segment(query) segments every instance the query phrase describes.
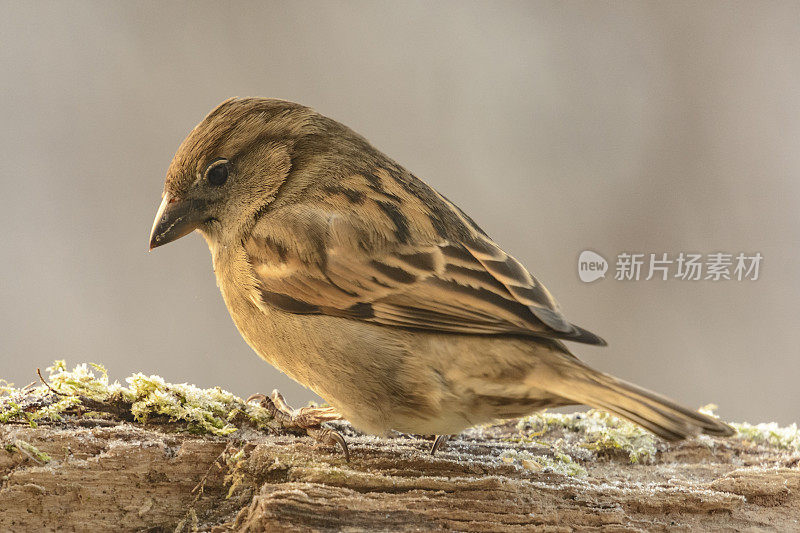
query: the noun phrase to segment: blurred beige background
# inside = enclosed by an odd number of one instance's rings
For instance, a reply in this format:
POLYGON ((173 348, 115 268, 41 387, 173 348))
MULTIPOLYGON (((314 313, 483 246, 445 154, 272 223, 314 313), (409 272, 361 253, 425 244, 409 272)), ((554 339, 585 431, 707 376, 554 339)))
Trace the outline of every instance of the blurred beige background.
POLYGON ((313 396, 258 359, 239 336, 217 290, 206 245, 196 234, 148 255, 147 240, 169 161, 183 137, 212 107, 229 96, 263 95, 296 100, 346 123, 464 208, 505 248, 524 262, 555 293, 568 317, 609 340, 608 349, 573 346, 591 364, 695 406, 716 401, 723 416, 735 420, 798 420, 800 361, 796 340, 800 317, 800 2, 755 2, 456 2, 115 3, 2 2, 0 25, 0 142, 2 161, 0 276, 0 376, 23 386, 54 359, 103 362, 117 379, 137 370, 204 386, 219 385, 241 395, 279 388, 297 405, 313 396), (765 258, 756 282, 616 281, 612 277, 586 285, 577 278, 576 258, 583 249, 597 250, 611 260, 620 252, 761 252, 765 258))

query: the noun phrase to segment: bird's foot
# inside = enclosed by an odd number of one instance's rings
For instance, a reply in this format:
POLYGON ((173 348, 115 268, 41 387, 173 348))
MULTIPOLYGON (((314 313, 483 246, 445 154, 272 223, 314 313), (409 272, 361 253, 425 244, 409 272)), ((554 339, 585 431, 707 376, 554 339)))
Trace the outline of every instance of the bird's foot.
POLYGON ((344 419, 333 407, 305 407, 296 412, 288 405, 280 392, 274 389, 269 397, 263 394, 254 394, 247 398, 246 403, 256 401, 263 407, 269 411, 271 416, 275 419, 286 429, 303 431, 319 443, 330 446, 340 446, 344 454, 346 462, 349 462, 349 451, 345 440, 341 434, 334 430, 321 426, 325 422, 344 419))
POLYGON ((431 445, 430 453, 432 456, 435 455, 436 451, 450 439, 450 435, 438 435, 435 440, 432 446, 431 445))

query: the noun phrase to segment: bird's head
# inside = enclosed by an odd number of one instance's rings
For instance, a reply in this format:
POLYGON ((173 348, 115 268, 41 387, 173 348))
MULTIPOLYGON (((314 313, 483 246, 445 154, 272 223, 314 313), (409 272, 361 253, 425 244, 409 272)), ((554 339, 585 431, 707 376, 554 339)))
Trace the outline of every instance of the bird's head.
POLYGON ((297 140, 311 134, 318 127, 315 123, 318 114, 309 108, 290 102, 275 99, 255 98, 232 98, 223 102, 195 127, 179 147, 168 169, 162 199, 150 234, 150 249, 169 243, 197 229, 208 239, 218 236, 222 228, 235 229, 246 223, 259 210, 268 206, 287 177, 292 165, 291 152, 297 140))

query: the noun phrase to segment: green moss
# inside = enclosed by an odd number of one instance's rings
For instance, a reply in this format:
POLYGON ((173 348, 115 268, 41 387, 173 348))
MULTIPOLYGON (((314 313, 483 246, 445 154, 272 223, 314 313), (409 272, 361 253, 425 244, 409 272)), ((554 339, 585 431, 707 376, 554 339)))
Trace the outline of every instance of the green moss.
POLYGON ((244 407, 243 401, 232 394, 218 388, 208 389, 200 389, 192 385, 184 384, 169 384, 157 376, 146 376, 139 373, 125 379, 129 386, 122 391, 123 397, 131 403, 131 412, 137 421, 144 423, 153 415, 166 415, 170 420, 187 422, 189 431, 196 433, 209 433, 219 435, 225 435, 235 432, 238 428, 226 420, 232 410, 244 407))
POLYGON ((656 437, 641 427, 628 421, 616 417, 603 411, 593 411, 586 417, 598 422, 598 427, 587 436, 586 447, 598 452, 621 451, 627 454, 631 463, 648 462, 656 455, 656 437))
POLYGON ((187 431, 202 434, 227 435, 240 429, 234 422, 240 422, 264 430, 272 420, 266 408, 246 403, 240 398, 219 388, 201 389, 193 385, 168 383, 160 376, 147 376, 139 372, 125 379, 126 387, 118 382, 109 382, 107 370, 100 364, 79 364, 69 371, 64 360, 59 360, 47 369, 49 373, 48 382, 54 393, 45 385, 25 390, 16 389, 9 385, 3 385, 3 393, 0 397, 0 423, 24 421, 33 426, 39 421, 62 421, 67 414, 77 415, 80 407, 90 399, 91 412, 103 409, 94 402, 115 407, 110 411, 118 412, 122 409, 128 410, 135 421, 144 423, 156 416, 166 417, 169 421, 185 423, 187 431))
MULTIPOLYGON (((118 382, 110 383, 106 369, 102 365, 82 363, 74 367, 73 371, 68 371, 64 360, 56 360, 52 366, 47 368, 49 375, 48 381, 54 390, 62 394, 83 396, 96 401, 105 401, 116 395, 124 395, 125 390, 118 382), (95 371, 100 372, 99 376, 95 375, 95 371)), ((39 389, 45 387, 40 385, 39 389)))
POLYGON ((45 464, 51 461, 53 459, 46 453, 41 451, 34 446, 24 441, 18 439, 13 442, 13 447, 40 464, 45 464))
POLYGON ((544 412, 521 419, 517 426, 523 438, 535 438, 554 430, 558 430, 580 434, 581 446, 599 454, 620 452, 626 454, 631 463, 646 462, 652 459, 656 453, 656 437, 637 425, 599 410, 591 410, 584 413, 561 414, 544 412))
POLYGON ((0 396, 9 394, 15 390, 13 383, 8 382, 4 379, 0 379, 0 396))
MULTIPOLYGON (((800 429, 795 422, 789 426, 783 427, 773 422, 753 425, 745 422, 746 423, 729 423, 737 432, 737 437, 743 440, 762 445, 770 446, 785 450, 796 451, 800 451, 800 429)), ((699 411, 710 416, 718 418, 715 414, 717 406, 712 403, 700 408, 699 411)))
POLYGON ((199 521, 198 517, 194 508, 191 508, 183 519, 179 521, 174 530, 174 533, 180 533, 194 531, 198 531, 199 527, 199 521))
MULTIPOLYGON (((35 427, 40 422, 60 422, 71 416, 97 416, 103 405, 115 405, 114 413, 124 409, 138 422, 145 423, 155 417, 165 417, 171 421, 185 424, 187 431, 200 434, 229 435, 245 425, 262 430, 277 425, 265 408, 252 404, 245 404, 242 399, 218 387, 203 389, 187 384, 172 384, 159 377, 137 373, 125 379, 126 385, 109 381, 107 369, 100 364, 80 364, 69 370, 64 360, 56 360, 48 370, 48 381, 54 392, 44 385, 19 389, 0 378, 0 423, 23 422, 35 427), (98 403, 83 406, 87 399, 98 403)), ((510 440, 532 443, 545 434, 556 431, 562 432, 567 440, 578 441, 577 445, 599 454, 623 452, 631 462, 644 462, 653 458, 656 452, 656 437, 638 426, 602 411, 592 410, 585 413, 560 414, 545 412, 521 419, 518 423, 519 437, 510 440)), ((786 450, 800 450, 800 430, 796 424, 783 428, 774 423, 750 424, 732 424, 741 439, 786 450)), ((525 459, 528 465, 565 473, 562 466, 571 462, 545 456, 535 456, 525 459)), ((707 406, 700 411, 713 415, 714 406, 707 406)))
POLYGON ((782 449, 794 451, 800 451, 800 430, 796 423, 786 427, 780 427, 776 422, 753 425, 746 423, 735 423, 731 424, 736 430, 739 438, 759 444, 776 447, 782 449))
POLYGON ((75 396, 66 396, 61 398, 57 401, 49 405, 40 408, 29 414, 29 420, 34 422, 39 420, 56 421, 63 421, 63 414, 68 410, 75 407, 80 404, 80 399, 75 396))
POLYGON ((246 460, 246 453, 244 447, 238 449, 234 448, 230 450, 226 449, 222 456, 224 463, 228 470, 228 473, 225 477, 225 483, 229 484, 229 489, 225 499, 230 498, 242 484, 245 480, 246 476, 241 467, 245 458, 246 460))
POLYGON ((0 423, 6 423, 23 418, 24 418, 24 412, 21 405, 15 401, 11 395, 7 398, 0 398, 0 423))

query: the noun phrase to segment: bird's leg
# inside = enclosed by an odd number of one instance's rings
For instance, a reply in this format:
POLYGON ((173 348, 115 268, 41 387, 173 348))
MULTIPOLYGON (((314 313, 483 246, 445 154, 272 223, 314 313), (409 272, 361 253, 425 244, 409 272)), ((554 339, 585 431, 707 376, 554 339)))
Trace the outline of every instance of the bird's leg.
POLYGON ((284 428, 301 430, 320 443, 331 446, 340 445, 345 456, 345 460, 349 463, 349 452, 346 442, 341 434, 331 429, 322 427, 322 423, 344 419, 333 407, 305 407, 296 412, 288 405, 280 392, 274 389, 269 398, 263 394, 252 394, 245 402, 258 401, 284 428))
POLYGON ((435 440, 431 448, 430 453, 433 456, 439 448, 447 442, 450 436, 448 435, 438 435, 435 440))

